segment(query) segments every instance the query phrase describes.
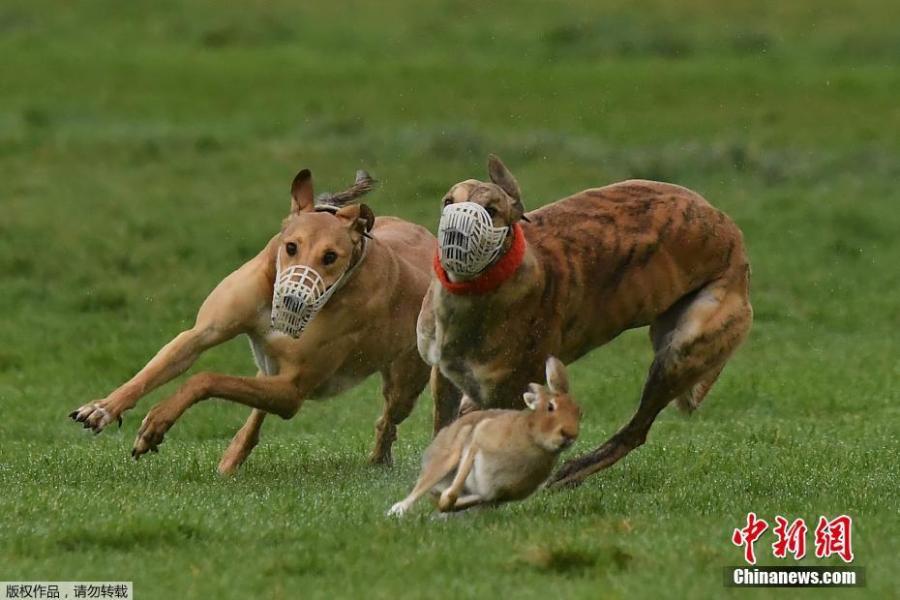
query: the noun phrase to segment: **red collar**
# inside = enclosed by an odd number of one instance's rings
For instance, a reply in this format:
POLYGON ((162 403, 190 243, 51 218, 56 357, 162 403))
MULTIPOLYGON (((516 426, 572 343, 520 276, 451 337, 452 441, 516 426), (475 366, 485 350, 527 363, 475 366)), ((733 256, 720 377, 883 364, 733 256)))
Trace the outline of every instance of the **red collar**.
POLYGON ((480 295, 494 291, 515 273, 523 261, 526 247, 526 241, 521 225, 517 223, 512 226, 513 239, 512 246, 503 256, 485 271, 474 279, 466 281, 456 282, 451 281, 440 262, 440 250, 438 249, 434 256, 433 267, 438 279, 445 290, 451 294, 462 295, 480 295))

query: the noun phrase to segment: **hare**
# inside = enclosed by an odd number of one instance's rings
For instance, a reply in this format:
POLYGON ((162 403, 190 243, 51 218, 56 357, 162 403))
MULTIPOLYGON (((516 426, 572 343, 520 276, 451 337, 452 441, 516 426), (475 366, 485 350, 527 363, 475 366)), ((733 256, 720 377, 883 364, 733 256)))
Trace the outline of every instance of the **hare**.
POLYGON ((552 355, 546 362, 547 387, 533 383, 523 396, 527 410, 488 410, 469 412, 439 432, 424 454, 421 474, 412 492, 388 511, 388 515, 403 516, 420 497, 430 492, 441 512, 457 511, 484 504, 494 504, 527 498, 548 478, 560 453, 571 445, 577 438, 581 416, 580 407, 570 398, 567 373, 563 364, 552 355))

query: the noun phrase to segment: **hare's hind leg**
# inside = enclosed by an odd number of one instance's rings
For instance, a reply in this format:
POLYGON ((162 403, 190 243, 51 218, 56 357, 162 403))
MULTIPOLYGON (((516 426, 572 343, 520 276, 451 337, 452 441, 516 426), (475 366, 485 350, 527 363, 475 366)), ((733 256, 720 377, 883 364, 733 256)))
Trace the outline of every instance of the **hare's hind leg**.
POLYGON ((387 514, 391 516, 401 516, 406 513, 413 504, 424 495, 428 493, 458 467, 462 453, 463 443, 468 436, 471 429, 471 425, 463 425, 457 433, 456 441, 444 456, 436 456, 425 462, 420 475, 413 489, 407 497, 393 505, 387 514))
POLYGON ((412 351, 401 355, 382 372, 384 403, 383 415, 376 421, 376 442, 369 458, 370 463, 375 464, 392 465, 391 447, 397 436, 397 426, 409 416, 420 394, 428 382, 429 368, 420 358, 417 351, 414 347, 412 351))
MULTIPOLYGON (((438 504, 438 509, 442 512, 446 512, 461 508, 456 507, 458 499, 463 490, 466 481, 473 467, 475 459, 480 449, 475 441, 472 441, 466 448, 464 452, 458 469, 450 486, 442 492, 438 504)), ((471 498, 467 497, 469 502, 471 502, 471 498)))
POLYGON ((648 432, 659 412, 673 400, 683 397, 694 408, 709 390, 729 357, 746 336, 752 319, 752 310, 748 299, 746 272, 740 272, 714 281, 683 299, 658 319, 651 332, 656 353, 645 384, 638 409, 630 421, 606 442, 591 453, 569 461, 553 476, 550 485, 577 484, 591 474, 610 466, 644 443, 648 432))

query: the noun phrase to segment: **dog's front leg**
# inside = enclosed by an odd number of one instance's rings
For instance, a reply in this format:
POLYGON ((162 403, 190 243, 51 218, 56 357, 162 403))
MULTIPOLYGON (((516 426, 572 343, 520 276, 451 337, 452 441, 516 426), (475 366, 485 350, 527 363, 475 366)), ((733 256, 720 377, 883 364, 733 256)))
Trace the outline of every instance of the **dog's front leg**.
POLYGON ((184 372, 192 365, 203 351, 227 339, 219 330, 213 327, 195 327, 180 334, 162 348, 146 366, 130 380, 111 393, 104 399, 92 402, 82 406, 71 413, 71 418, 98 433, 111 423, 118 420, 121 425, 122 414, 135 406, 140 398, 184 372))
POLYGON ((150 451, 157 451, 166 433, 183 413, 195 403, 211 397, 216 397, 240 403, 267 413, 274 413, 287 420, 296 413, 309 389, 298 383, 298 378, 286 375, 263 377, 238 377, 212 373, 202 373, 192 377, 170 398, 154 406, 144 419, 133 446, 132 455, 136 458, 150 451))
POLYGON ((121 423, 121 414, 135 406, 140 398, 186 371, 205 350, 222 343, 247 330, 255 317, 260 299, 260 289, 266 289, 260 282, 263 276, 262 271, 258 264, 251 261, 224 279, 209 295, 199 309, 194 326, 178 335, 161 349, 135 376, 110 394, 105 399, 89 403, 72 412, 70 417, 98 433, 109 424, 117 420, 121 423))

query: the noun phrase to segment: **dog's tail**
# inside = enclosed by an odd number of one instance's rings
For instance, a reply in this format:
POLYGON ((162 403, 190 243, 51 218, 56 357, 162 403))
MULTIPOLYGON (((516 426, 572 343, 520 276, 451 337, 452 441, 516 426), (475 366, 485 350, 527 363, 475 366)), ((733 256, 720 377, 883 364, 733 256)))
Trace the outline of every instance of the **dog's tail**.
POLYGON ((317 197, 315 203, 317 207, 338 209, 357 202, 359 198, 370 192, 375 188, 377 181, 367 172, 363 170, 357 170, 354 184, 345 190, 337 193, 323 193, 317 197))

